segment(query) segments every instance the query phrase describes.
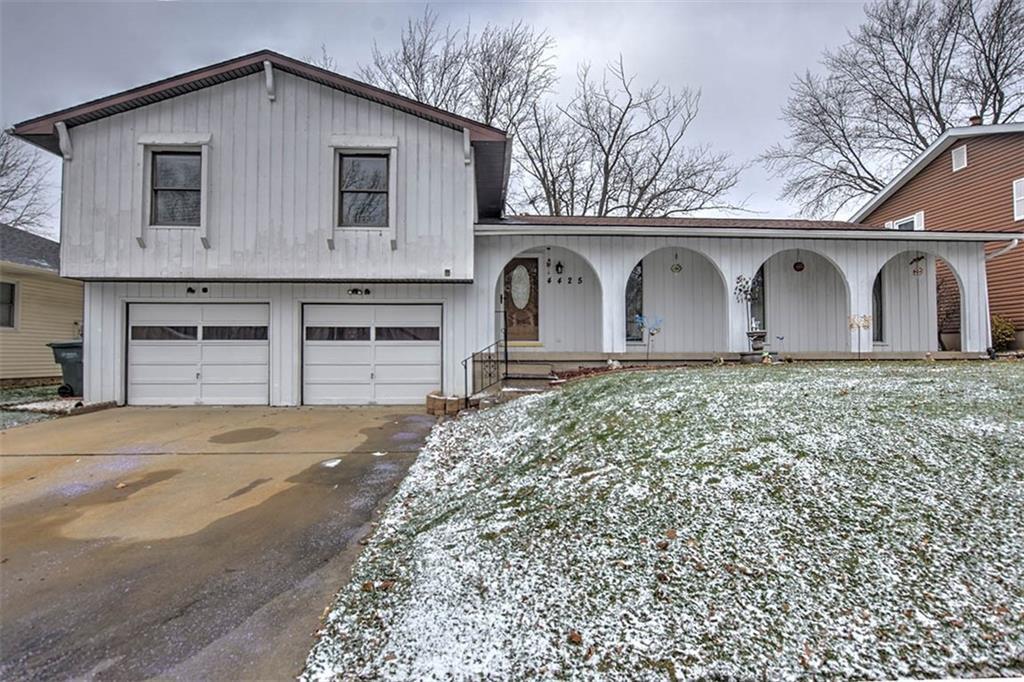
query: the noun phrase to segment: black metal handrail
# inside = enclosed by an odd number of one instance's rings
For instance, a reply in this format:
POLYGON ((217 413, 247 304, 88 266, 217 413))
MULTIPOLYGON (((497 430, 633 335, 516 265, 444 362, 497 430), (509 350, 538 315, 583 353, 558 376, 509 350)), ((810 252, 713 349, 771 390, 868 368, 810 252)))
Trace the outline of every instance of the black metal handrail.
POLYGON ((468 407, 471 395, 485 390, 507 378, 508 374, 508 356, 507 329, 502 324, 502 338, 486 347, 473 353, 462 361, 464 372, 465 402, 468 407))

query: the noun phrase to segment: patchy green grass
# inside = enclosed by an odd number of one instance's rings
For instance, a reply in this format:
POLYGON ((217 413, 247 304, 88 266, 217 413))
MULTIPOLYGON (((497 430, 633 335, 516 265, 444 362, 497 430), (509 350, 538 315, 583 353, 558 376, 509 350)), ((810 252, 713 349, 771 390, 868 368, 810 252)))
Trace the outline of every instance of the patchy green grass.
MULTIPOLYGON (((57 389, 59 382, 49 385, 15 388, 0 388, 0 406, 20 403, 26 403, 53 399, 57 397, 57 389)), ((51 419, 54 415, 9 410, 0 407, 0 430, 24 424, 51 419)))
POLYGON ((530 397, 436 427, 330 613, 302 676, 307 679, 361 676, 391 678, 599 676, 618 679, 950 676, 1024 674, 1024 362, 805 365, 707 368, 645 373, 619 373, 568 384, 562 392, 530 397))

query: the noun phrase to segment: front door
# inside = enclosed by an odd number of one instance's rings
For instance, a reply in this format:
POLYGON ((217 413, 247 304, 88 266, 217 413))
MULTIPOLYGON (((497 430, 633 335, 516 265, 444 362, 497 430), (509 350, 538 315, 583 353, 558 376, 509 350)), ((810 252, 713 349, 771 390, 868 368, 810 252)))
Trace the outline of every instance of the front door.
POLYGON ((539 341, 539 296, 538 277, 539 267, 537 258, 515 258, 509 262, 505 269, 503 295, 508 341, 518 341, 535 342, 539 341))

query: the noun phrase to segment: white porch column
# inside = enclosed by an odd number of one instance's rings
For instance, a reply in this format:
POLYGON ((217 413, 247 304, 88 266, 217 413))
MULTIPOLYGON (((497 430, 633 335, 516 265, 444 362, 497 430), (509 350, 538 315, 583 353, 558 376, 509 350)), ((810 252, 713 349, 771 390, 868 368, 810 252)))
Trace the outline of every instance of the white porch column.
POLYGON ((875 322, 873 318, 873 294, 874 276, 862 271, 847 280, 849 291, 849 315, 847 321, 849 332, 849 351, 856 353, 869 353, 873 351, 873 329, 875 322))
POLYGON ((602 290, 602 353, 624 353, 626 349, 625 306, 625 287, 629 272, 620 267, 616 267, 612 264, 599 268, 598 274, 602 290))
POLYGON ((730 259, 723 259, 720 265, 726 286, 726 313, 727 331, 726 346, 723 350, 733 353, 749 352, 750 344, 747 335, 749 322, 748 317, 748 302, 736 300, 735 290, 737 279, 741 275, 749 279, 754 277, 761 258, 764 254, 758 253, 756 257, 751 257, 747 254, 730 254, 730 259))
POLYGON ((960 275, 961 289, 961 347, 964 352, 985 352, 991 345, 991 333, 984 248, 982 242, 962 245, 958 259, 950 262, 960 275))

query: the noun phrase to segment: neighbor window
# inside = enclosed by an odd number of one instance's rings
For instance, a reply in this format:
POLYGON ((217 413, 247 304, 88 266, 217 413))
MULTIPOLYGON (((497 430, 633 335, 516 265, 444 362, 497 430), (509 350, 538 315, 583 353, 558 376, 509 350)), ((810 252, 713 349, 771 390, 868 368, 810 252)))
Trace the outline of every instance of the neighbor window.
POLYGON ((626 288, 626 340, 633 342, 643 342, 643 332, 637 318, 643 315, 643 262, 639 261, 629 275, 626 288))
POLYGON ((901 231, 915 231, 924 230, 924 212, 920 211, 912 215, 893 221, 886 223, 886 228, 901 231))
POLYGON ((873 342, 880 343, 884 341, 883 293, 882 274, 880 271, 874 281, 872 293, 872 330, 873 342))
POLYGON ((952 160, 952 168, 953 172, 959 171, 967 166, 967 148, 965 144, 952 150, 951 154, 952 160))
POLYGON ((341 153, 339 167, 339 196, 338 227, 387 227, 389 220, 389 156, 380 154, 359 154, 341 153))
POLYGON ((1013 181, 1013 202, 1014 220, 1017 221, 1024 220, 1024 178, 1013 181))
POLYGON ((0 327, 5 328, 11 328, 15 327, 15 283, 4 282, 0 284, 0 327))
POLYGON ((199 226, 201 221, 202 153, 198 151, 156 151, 152 153, 151 190, 152 194, 150 224, 156 226, 199 226))

